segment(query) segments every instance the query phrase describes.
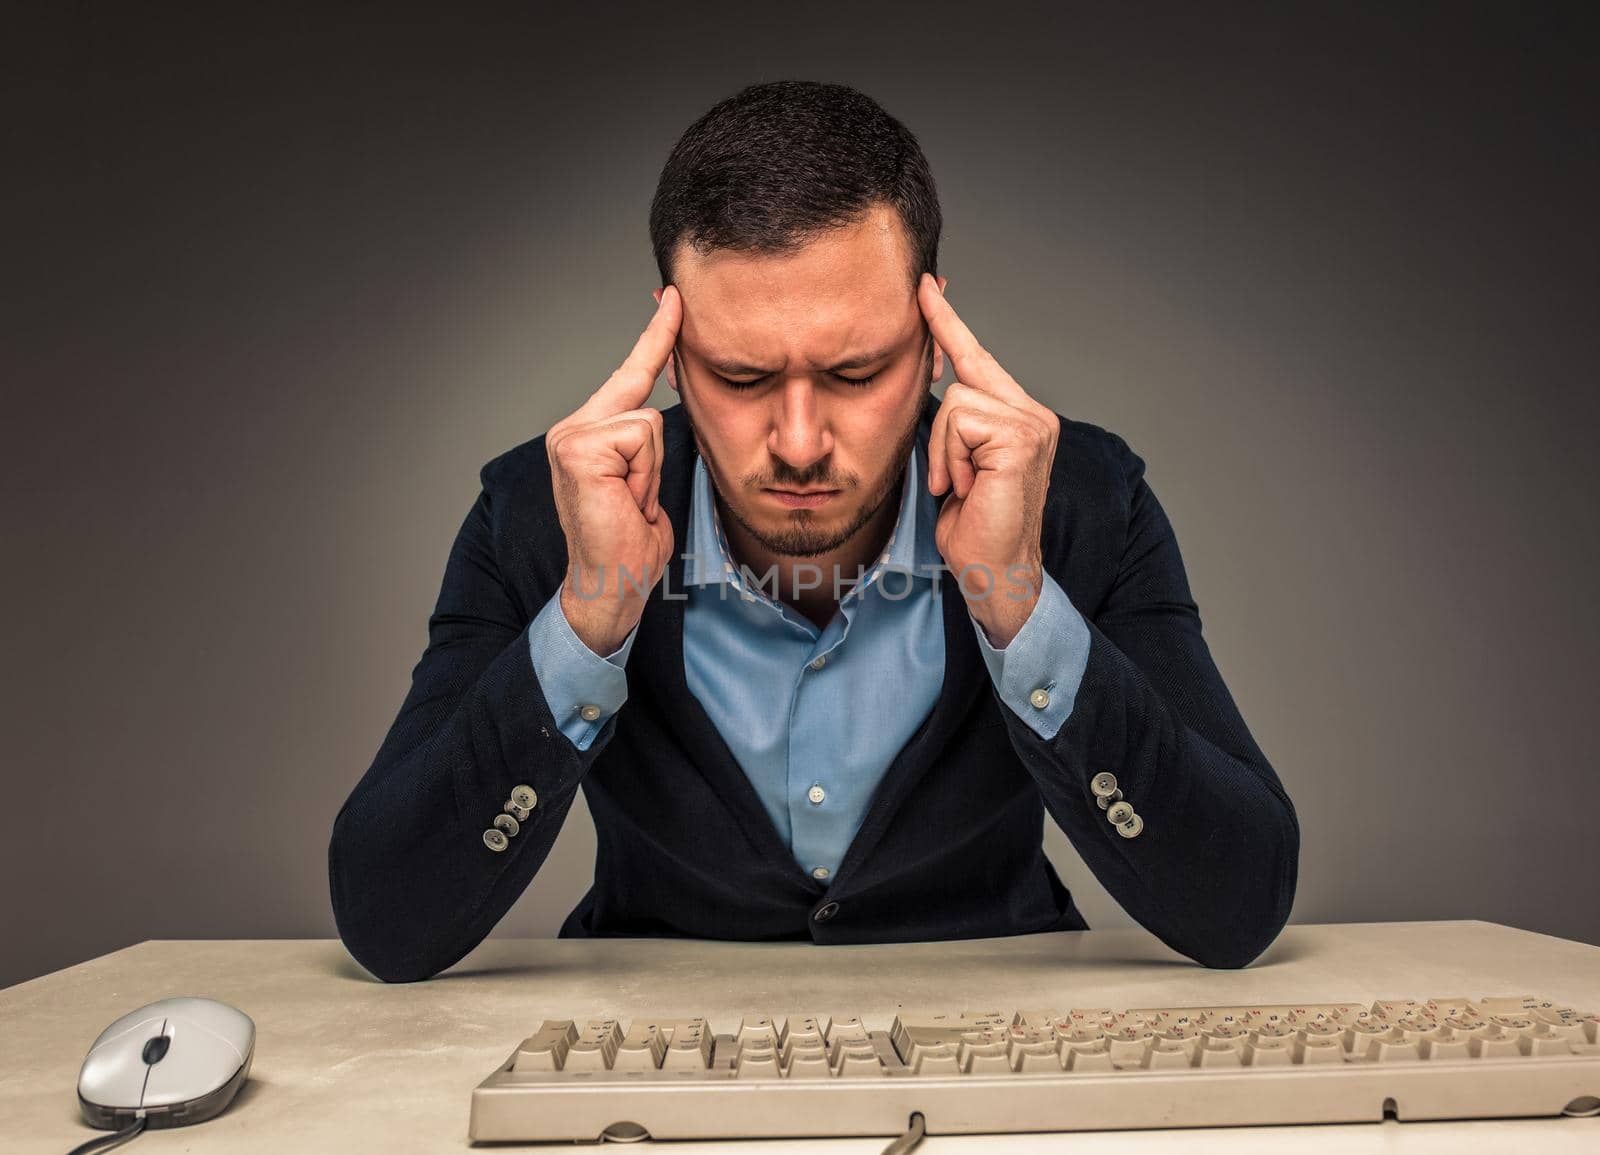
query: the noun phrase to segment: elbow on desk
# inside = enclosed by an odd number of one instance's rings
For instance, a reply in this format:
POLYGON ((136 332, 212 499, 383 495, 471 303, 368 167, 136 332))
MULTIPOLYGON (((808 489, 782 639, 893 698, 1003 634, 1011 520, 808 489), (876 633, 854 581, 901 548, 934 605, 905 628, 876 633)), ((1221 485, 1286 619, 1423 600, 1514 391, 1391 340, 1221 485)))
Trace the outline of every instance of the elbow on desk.
POLYGON ((384 983, 408 983, 430 979, 460 958, 438 959, 428 940, 415 934, 418 929, 429 930, 429 919, 423 911, 391 909, 404 903, 406 897, 395 892, 404 889, 393 876, 380 871, 352 872, 348 863, 351 848, 342 811, 334 823, 328 850, 330 897, 337 932, 348 953, 363 968, 384 983))
POLYGON ((1287 805, 1273 845, 1252 861, 1249 876, 1220 896, 1222 904, 1207 934, 1194 937, 1195 948, 1183 952, 1206 969, 1241 969, 1251 964, 1271 946, 1289 920, 1297 886, 1300 833, 1293 806, 1287 805))

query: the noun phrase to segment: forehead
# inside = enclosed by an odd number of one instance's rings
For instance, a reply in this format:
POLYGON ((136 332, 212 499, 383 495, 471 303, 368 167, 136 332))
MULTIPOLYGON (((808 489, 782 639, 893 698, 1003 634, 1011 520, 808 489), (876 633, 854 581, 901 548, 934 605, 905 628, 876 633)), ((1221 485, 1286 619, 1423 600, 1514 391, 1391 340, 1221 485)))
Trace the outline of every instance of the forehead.
POLYGON ((701 254, 680 243, 675 256, 674 279, 684 303, 680 339, 686 349, 710 358, 772 368, 797 362, 820 367, 861 351, 886 348, 909 337, 920 313, 911 283, 909 246, 897 212, 881 205, 858 222, 820 234, 795 251, 777 256, 718 250, 701 254))

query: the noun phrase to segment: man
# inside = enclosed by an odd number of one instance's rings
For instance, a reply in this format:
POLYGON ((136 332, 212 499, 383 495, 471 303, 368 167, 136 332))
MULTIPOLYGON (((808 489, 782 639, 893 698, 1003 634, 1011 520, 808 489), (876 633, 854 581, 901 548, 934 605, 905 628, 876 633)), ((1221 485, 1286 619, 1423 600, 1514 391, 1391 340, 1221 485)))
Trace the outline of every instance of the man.
POLYGON ((940 216, 931 175, 913 136, 871 100, 844 86, 783 82, 751 87, 714 107, 683 135, 663 171, 650 218, 661 281, 655 315, 620 368, 568 418, 483 467, 483 490, 457 537, 411 690, 376 757, 335 820, 328 864, 337 926, 353 957, 385 981, 421 980, 455 963, 490 931, 538 872, 581 786, 598 830, 595 884, 561 928, 562 936, 682 936, 837 943, 951 939, 1086 928, 1041 846, 1046 810, 1119 903, 1166 944, 1210 967, 1246 966, 1286 923, 1295 888, 1299 835, 1293 805, 1244 724, 1208 653, 1173 531, 1144 477, 1144 462, 1114 433, 1051 412, 1013 379, 956 315, 935 272, 940 216), (662 368, 682 401, 663 412, 645 406, 662 368), (947 357, 957 380, 933 397, 947 357))

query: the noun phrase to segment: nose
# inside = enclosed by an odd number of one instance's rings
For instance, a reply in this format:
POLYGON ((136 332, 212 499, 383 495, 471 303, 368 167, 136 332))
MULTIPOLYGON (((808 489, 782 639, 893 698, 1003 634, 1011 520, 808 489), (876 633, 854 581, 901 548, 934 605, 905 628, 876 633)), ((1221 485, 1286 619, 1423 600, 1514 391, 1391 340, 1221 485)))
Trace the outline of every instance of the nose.
MULTIPOLYGON (((768 439, 769 451, 786 465, 790 474, 802 475, 828 456, 833 447, 833 437, 828 425, 825 405, 808 379, 798 379, 789 382, 774 394, 773 426, 768 439)), ((816 478, 789 476, 780 479, 806 485, 816 478)))

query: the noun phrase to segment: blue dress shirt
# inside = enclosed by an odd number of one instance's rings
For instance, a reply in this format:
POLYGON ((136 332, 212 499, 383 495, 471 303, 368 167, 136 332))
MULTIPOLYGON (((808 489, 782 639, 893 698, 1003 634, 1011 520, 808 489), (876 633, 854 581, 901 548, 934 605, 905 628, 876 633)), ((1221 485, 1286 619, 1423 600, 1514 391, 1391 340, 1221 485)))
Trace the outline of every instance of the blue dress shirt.
MULTIPOLYGON (((926 449, 919 440, 904 473, 898 517, 888 542, 871 569, 852 585, 844 574, 838 611, 823 629, 760 588, 763 577, 732 561, 703 460, 696 458, 684 558, 684 659, 687 684, 742 767, 801 868, 826 885, 853 839, 881 777, 937 700, 944 674, 944 640, 939 582, 957 580, 944 565, 933 538, 939 506, 926 487, 926 449)), ((1071 713, 1091 642, 1086 622, 1053 578, 1044 572, 1039 601, 1009 646, 996 650, 973 619, 979 647, 1000 700, 1044 739, 1052 739, 1071 713)), ((535 673, 560 730, 582 751, 627 698, 625 666, 638 626, 612 655, 598 656, 577 637, 553 596, 529 625, 528 642, 535 673)))

